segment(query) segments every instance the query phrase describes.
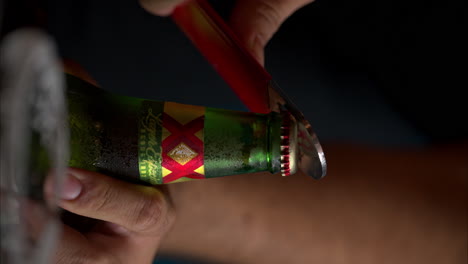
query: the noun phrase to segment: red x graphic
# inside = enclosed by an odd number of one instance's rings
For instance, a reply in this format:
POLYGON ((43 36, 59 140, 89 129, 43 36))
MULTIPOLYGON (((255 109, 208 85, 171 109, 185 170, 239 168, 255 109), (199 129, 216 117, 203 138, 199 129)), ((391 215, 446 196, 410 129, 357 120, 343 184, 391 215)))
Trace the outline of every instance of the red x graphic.
POLYGON ((204 127, 204 116, 199 117, 184 125, 181 124, 167 114, 163 112, 163 127, 167 129, 171 133, 162 143, 162 166, 171 171, 171 173, 163 177, 163 183, 168 183, 176 180, 182 177, 185 177, 195 179, 200 179, 205 178, 205 176, 194 171, 204 164, 204 142, 194 135, 204 127), (181 143, 183 143, 199 154, 183 165, 171 158, 168 153, 181 143))

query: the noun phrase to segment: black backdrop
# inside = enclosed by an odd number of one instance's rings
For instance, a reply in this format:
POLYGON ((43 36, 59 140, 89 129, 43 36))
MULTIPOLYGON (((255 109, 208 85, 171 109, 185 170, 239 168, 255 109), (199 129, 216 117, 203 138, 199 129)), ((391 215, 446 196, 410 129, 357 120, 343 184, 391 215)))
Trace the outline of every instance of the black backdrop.
MULTIPOLYGON (((461 60, 463 38, 462 19, 462 1, 431 1, 413 0, 401 2, 374 0, 318 0, 295 14, 284 24, 266 49, 266 67, 280 85, 304 111, 321 138, 326 141, 347 141, 376 144, 399 145, 452 141, 468 135, 466 96, 461 93, 467 87, 460 80, 463 76, 461 60)), ((229 89, 169 18, 156 17, 144 11, 135 0, 46 0, 42 1, 20 0, 7 0, 2 33, 26 24, 39 24, 48 30, 57 41, 61 55, 75 60, 84 65, 105 89, 133 96, 234 109, 245 109, 229 89)), ((212 3, 227 17, 233 1, 217 0, 212 3)))

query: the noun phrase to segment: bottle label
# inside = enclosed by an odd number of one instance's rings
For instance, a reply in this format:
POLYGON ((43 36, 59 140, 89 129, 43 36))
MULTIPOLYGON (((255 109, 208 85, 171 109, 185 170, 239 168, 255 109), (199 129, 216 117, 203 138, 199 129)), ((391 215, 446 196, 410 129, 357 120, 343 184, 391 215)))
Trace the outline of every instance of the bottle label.
POLYGON ((168 102, 164 103, 149 101, 144 101, 142 105, 143 107, 143 112, 141 116, 139 128, 139 169, 141 179, 152 184, 163 184, 205 178, 204 165, 204 129, 205 107, 186 105, 168 102))

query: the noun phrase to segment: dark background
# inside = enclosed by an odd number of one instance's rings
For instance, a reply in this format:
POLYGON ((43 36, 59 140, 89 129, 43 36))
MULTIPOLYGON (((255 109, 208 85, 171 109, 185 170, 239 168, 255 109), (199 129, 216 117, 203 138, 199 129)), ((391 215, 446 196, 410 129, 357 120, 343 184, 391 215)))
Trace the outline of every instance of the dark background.
MULTIPOLYGON (((466 98, 461 92, 467 88, 459 80, 461 76, 462 18, 462 2, 413 0, 402 2, 371 0, 319 0, 294 14, 280 29, 266 49, 266 67, 277 82, 310 119, 321 140, 393 145, 423 145, 429 143, 451 142, 467 137, 466 98)), ((40 24, 56 39, 61 56, 76 60, 84 66, 105 89, 126 95, 224 108, 245 110, 236 97, 169 18, 156 17, 144 11, 135 0, 59 0, 46 0, 40 1, 17 0, 5 2, 4 33, 25 24, 40 24)), ((233 1, 212 1, 215 7, 227 18, 233 1)))

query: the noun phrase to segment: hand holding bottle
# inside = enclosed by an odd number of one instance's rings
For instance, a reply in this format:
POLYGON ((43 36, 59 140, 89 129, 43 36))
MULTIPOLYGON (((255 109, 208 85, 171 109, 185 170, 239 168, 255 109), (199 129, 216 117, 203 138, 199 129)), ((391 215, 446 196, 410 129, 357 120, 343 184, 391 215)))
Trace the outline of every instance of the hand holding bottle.
MULTIPOLYGON (((66 210, 78 215, 100 220, 99 224, 94 227, 91 231, 83 232, 65 225, 62 240, 56 253, 56 261, 60 263, 68 263, 92 261, 94 263, 151 263, 163 237, 171 225, 174 217, 173 211, 165 196, 154 187, 138 186, 130 183, 126 183, 95 172, 71 169, 72 176, 68 178, 59 206, 66 210)), ((265 0, 263 1, 238 1, 231 18, 231 26, 238 36, 252 52, 259 62, 263 64, 263 48, 284 20, 296 10, 312 0, 291 0, 275 1, 265 0)), ((176 6, 182 2, 181 0, 141 0, 143 7, 152 13, 158 15, 169 15, 176 6)))
MULTIPOLYGON (((58 199, 60 207, 72 213, 98 220, 91 230, 82 232, 64 224, 53 263, 151 263, 159 246, 161 240, 172 224, 174 219, 174 213, 168 198, 157 188, 126 183, 104 175, 79 169, 70 169, 58 199)), ((45 186, 46 196, 57 195, 52 193, 53 182, 49 181, 45 186)))

